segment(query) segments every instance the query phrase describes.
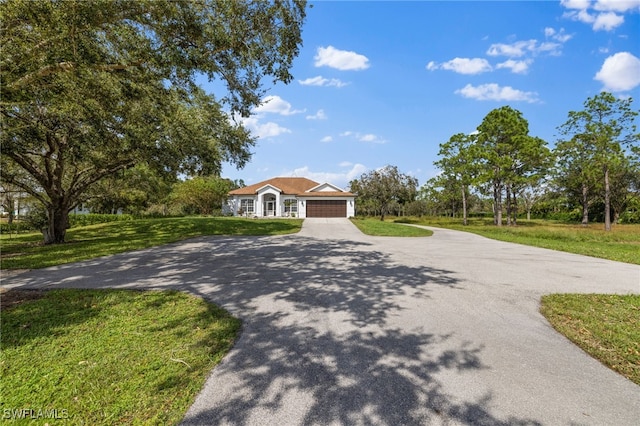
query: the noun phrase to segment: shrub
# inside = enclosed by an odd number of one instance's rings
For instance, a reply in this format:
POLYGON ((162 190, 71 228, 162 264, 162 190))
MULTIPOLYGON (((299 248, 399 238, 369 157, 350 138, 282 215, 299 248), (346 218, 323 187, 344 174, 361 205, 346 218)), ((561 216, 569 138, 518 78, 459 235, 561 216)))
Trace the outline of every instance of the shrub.
POLYGON ((26 232, 39 231, 39 229, 33 228, 33 225, 25 221, 15 221, 11 224, 7 223, 0 223, 0 234, 5 234, 26 232))
POLYGON ((133 215, 125 214, 72 214, 69 218, 70 227, 78 227, 110 222, 123 221, 129 221, 134 219, 133 215))
POLYGON ((640 223, 640 201, 635 200, 630 207, 623 213, 620 216, 619 223, 640 223))

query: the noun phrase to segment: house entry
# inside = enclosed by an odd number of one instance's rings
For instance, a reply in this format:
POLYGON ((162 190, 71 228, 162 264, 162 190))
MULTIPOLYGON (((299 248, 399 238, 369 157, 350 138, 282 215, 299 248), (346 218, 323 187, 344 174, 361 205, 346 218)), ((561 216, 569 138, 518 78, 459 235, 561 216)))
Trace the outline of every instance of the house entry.
POLYGON ((264 216, 275 216, 276 201, 274 195, 265 195, 264 199, 263 208, 263 212, 264 216))

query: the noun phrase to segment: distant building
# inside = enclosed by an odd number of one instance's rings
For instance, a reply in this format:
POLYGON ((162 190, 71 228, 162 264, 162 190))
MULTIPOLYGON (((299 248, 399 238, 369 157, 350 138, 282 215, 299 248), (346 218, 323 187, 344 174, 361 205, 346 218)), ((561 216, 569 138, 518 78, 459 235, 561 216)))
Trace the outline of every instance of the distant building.
POLYGON ((319 183, 306 178, 296 177, 277 177, 228 192, 229 196, 225 210, 235 216, 280 217, 297 217, 301 218, 312 217, 351 217, 355 215, 355 195, 329 183, 319 183))

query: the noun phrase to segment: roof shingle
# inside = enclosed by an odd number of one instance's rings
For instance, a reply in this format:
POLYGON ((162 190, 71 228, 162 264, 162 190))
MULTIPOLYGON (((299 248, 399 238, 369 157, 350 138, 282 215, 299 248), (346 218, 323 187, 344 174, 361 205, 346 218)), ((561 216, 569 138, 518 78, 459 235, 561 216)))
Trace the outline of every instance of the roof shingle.
POLYGON ((241 188, 230 191, 228 195, 254 195, 261 188, 267 185, 273 186, 281 190, 283 194, 290 195, 321 196, 325 197, 330 196, 352 196, 354 195, 348 192, 329 191, 305 192, 320 185, 319 183, 303 177, 277 177, 241 188))

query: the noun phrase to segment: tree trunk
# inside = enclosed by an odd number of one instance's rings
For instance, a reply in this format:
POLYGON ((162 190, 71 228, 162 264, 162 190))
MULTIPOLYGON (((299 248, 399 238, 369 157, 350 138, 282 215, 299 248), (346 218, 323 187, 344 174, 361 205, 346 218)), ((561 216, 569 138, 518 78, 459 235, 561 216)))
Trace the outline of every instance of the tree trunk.
POLYGON ((502 226, 502 190, 501 185, 494 183, 494 225, 498 226, 502 226))
POLYGON ((610 209, 611 211, 610 195, 609 170, 606 165, 604 169, 605 189, 604 199, 605 209, 604 213, 605 219, 605 231, 611 231, 611 218, 610 209))
POLYGON ((64 206, 59 204, 48 206, 47 214, 48 216, 48 224, 47 228, 43 229, 44 243, 45 245, 52 244, 60 244, 65 242, 66 231, 69 223, 69 209, 64 206))
POLYGON ((512 214, 511 189, 510 185, 506 185, 506 208, 507 222, 507 226, 511 226, 512 224, 511 222, 512 214))
POLYGON ((582 184, 582 200, 581 198, 582 205, 582 226, 586 227, 587 225, 588 227, 588 188, 586 184, 582 184))
POLYGON ((467 205, 466 192, 466 188, 463 184, 462 187, 462 198, 463 218, 463 226, 467 226, 468 221, 467 218, 467 205))
POLYGON ((513 226, 516 226, 517 224, 518 204, 517 203, 517 194, 515 190, 514 190, 512 194, 512 200, 513 204, 512 207, 513 218, 512 222, 513 226))

